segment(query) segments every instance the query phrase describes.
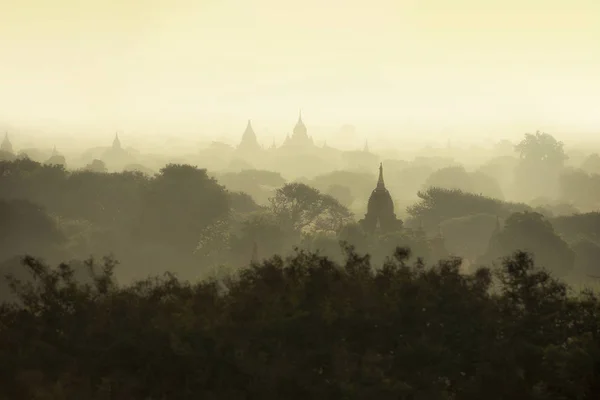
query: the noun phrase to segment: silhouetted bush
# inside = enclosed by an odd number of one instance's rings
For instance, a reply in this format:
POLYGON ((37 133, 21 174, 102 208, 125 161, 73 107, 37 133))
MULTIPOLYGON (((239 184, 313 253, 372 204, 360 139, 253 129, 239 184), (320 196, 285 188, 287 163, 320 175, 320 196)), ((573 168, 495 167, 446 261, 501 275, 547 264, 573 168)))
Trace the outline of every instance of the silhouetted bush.
POLYGON ((410 251, 400 248, 382 265, 372 266, 369 258, 346 247, 346 262, 339 264, 314 253, 300 251, 286 260, 276 257, 243 269, 239 274, 222 282, 184 283, 169 275, 122 287, 113 282, 114 261, 106 260, 99 270, 90 261, 93 283, 83 284, 76 280, 72 269, 65 264, 53 269, 30 257, 23 262, 35 277, 35 283, 11 282, 20 302, 0 307, 0 398, 7 399, 352 399, 593 399, 600 393, 600 312, 598 299, 590 293, 568 296, 568 287, 536 267, 526 253, 516 253, 495 270, 482 268, 470 274, 459 273, 460 259, 450 259, 431 266, 408 262, 410 251))

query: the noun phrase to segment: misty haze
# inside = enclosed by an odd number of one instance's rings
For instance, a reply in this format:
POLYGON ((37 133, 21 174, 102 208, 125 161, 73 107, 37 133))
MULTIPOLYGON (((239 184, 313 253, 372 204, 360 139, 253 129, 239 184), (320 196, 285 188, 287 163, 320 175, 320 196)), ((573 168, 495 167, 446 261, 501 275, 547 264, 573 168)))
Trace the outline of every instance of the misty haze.
POLYGON ((239 1, 189 0, 24 0, 0 3, 0 395, 3 399, 456 399, 600 399, 600 35, 600 2, 589 0, 419 0, 239 1))

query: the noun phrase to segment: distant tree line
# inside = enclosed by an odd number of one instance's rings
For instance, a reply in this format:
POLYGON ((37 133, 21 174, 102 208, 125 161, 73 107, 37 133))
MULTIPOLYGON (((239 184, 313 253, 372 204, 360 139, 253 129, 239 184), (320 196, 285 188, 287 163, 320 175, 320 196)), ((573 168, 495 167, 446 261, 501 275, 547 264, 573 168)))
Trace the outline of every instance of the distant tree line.
POLYGON ((580 280, 600 274, 595 260, 600 251, 600 230, 596 212, 555 217, 547 208, 510 202, 454 188, 428 187, 418 192, 415 201, 407 207, 404 230, 366 234, 355 222, 361 215, 354 215, 347 205, 362 190, 369 193, 374 184, 370 175, 346 171, 325 174, 309 183, 287 182, 276 172, 251 170, 216 175, 234 188, 224 186, 206 170, 188 165, 170 164, 153 176, 135 172, 109 173, 85 170, 69 171, 60 166, 39 164, 26 158, 0 163, 0 215, 5 215, 0 231, 0 271, 14 271, 21 255, 32 254, 52 262, 115 254, 126 266, 119 271, 121 279, 141 279, 149 274, 160 273, 166 264, 175 262, 179 278, 193 279, 220 274, 243 266, 255 255, 260 259, 276 254, 286 255, 295 247, 320 253, 340 263, 344 257, 339 241, 348 242, 380 264, 396 246, 411 247, 414 254, 431 263, 451 255, 463 257, 466 265, 488 264, 517 250, 527 250, 556 275, 580 280), (261 197, 260 204, 241 188, 261 197))

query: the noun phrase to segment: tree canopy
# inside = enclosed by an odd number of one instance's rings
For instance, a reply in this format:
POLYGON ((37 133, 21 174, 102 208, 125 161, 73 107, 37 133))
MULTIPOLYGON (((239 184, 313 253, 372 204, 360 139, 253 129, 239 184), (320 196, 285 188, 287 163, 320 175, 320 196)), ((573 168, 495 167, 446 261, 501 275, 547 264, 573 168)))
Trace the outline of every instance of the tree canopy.
POLYGON ((190 284, 169 276, 121 287, 113 279, 115 262, 87 263, 93 273, 88 283, 80 283, 67 263, 53 269, 33 258, 25 258, 25 265, 37 279, 35 285, 12 280, 18 303, 0 305, 0 399, 71 398, 102 399, 224 398, 297 399, 349 398, 460 399, 594 399, 599 391, 600 373, 596 366, 600 357, 600 304, 595 296, 587 292, 570 298, 567 287, 536 266, 526 253, 516 253, 495 270, 482 268, 469 274, 459 273, 460 260, 448 260, 432 266, 406 262, 410 251, 399 248, 384 264, 374 267, 368 258, 347 247, 345 261, 338 263, 314 253, 301 251, 286 259, 276 257, 248 267, 226 282, 208 281, 190 284))
POLYGON ((187 165, 171 164, 160 170, 156 177, 150 182, 143 196, 141 212, 135 232, 140 237, 147 237, 152 240, 168 243, 184 251, 191 252, 196 248, 200 234, 205 227, 227 216, 230 210, 229 198, 225 189, 214 180, 208 176, 206 170, 187 165))
POLYGON ((271 204, 271 209, 274 214, 285 227, 297 232, 301 232, 307 229, 319 231, 331 231, 336 232, 346 223, 350 221, 351 215, 350 211, 337 200, 331 196, 322 193, 318 190, 302 183, 290 183, 277 190, 274 197, 270 200, 271 204))
POLYGON ((437 187, 449 189, 458 189, 470 193, 479 194, 502 200, 504 197, 501 189, 497 181, 493 178, 481 172, 470 173, 462 166, 450 166, 438 170, 432 173, 427 179, 424 184, 424 188, 433 187, 437 187))
POLYGON ((65 240, 65 236, 61 232, 55 219, 48 215, 43 208, 25 200, 0 200, 0 254, 2 258, 0 262, 7 258, 33 253, 47 256, 56 254, 65 240))
POLYGON ((555 231, 551 223, 540 214, 535 212, 519 212, 511 215, 506 219, 504 227, 492 237, 489 249, 483 260, 488 262, 501 257, 505 254, 520 250, 530 252, 538 263, 558 275, 565 275, 573 268, 575 255, 568 245, 555 231))
POLYGON ((515 146, 515 150, 519 153, 521 159, 527 162, 534 163, 542 163, 554 166, 562 166, 567 158, 564 149, 564 144, 561 142, 556 140, 552 135, 538 131, 534 134, 525 133, 525 138, 515 146))
POLYGON ((511 213, 517 211, 521 211, 529 209, 528 205, 516 203, 510 203, 487 197, 478 194, 466 193, 457 189, 446 189, 433 187, 423 191, 419 191, 418 194, 420 201, 413 205, 408 207, 407 210, 412 219, 419 221, 429 231, 437 229, 440 223, 445 220, 479 214, 487 214, 505 217, 511 213))

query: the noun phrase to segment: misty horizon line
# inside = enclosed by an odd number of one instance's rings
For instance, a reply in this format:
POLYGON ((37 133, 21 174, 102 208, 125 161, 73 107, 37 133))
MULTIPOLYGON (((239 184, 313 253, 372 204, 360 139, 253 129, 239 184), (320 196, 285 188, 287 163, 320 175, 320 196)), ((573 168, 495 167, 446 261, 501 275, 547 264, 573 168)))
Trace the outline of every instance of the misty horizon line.
MULTIPOLYGON (((368 141, 372 149, 384 148, 389 149, 391 142, 396 142, 394 147, 419 146, 446 147, 449 141, 455 146, 474 145, 489 145, 506 140, 510 141, 519 140, 526 133, 544 132, 552 134, 560 141, 573 144, 600 143, 598 136, 600 130, 590 129, 574 129, 566 124, 538 124, 521 121, 499 123, 479 121, 468 123, 444 123, 418 118, 410 118, 394 123, 383 121, 378 124, 356 124, 351 122, 352 118, 336 123, 324 123, 318 111, 316 121, 312 117, 312 113, 299 106, 295 118, 282 117, 264 118, 260 116, 244 118, 236 113, 213 114, 209 117, 199 116, 193 121, 178 119, 171 121, 149 121, 138 123, 123 122, 119 123, 111 122, 109 118, 99 121, 68 122, 57 118, 33 118, 21 122, 0 117, 0 133, 11 135, 11 140, 22 138, 30 146, 33 139, 46 141, 52 137, 54 142, 45 145, 51 147, 76 137, 85 141, 89 146, 91 141, 98 142, 98 146, 109 145, 117 132, 126 143, 128 138, 134 143, 142 139, 176 138, 187 141, 193 140, 197 145, 221 142, 235 147, 239 144, 246 125, 250 122, 261 147, 268 148, 274 143, 279 147, 286 137, 292 134, 295 124, 301 119, 318 146, 326 144, 338 148, 355 148, 368 141)), ((128 148, 133 144, 123 143, 128 148)))
MULTIPOLYGON (((60 129, 66 131, 87 129, 96 133, 104 132, 113 134, 117 132, 125 134, 158 133, 157 130, 165 130, 164 134, 188 134, 193 133, 204 135, 200 132, 190 132, 191 130, 210 129, 217 134, 229 133, 235 135, 244 131, 249 120, 256 133, 264 132, 265 135, 285 135, 291 132, 298 119, 292 120, 280 118, 265 118, 224 114, 221 118, 203 118, 192 121, 177 119, 171 121, 123 122, 119 123, 108 120, 68 121, 51 118, 35 118, 22 121, 6 118, 0 118, 0 132, 17 134, 21 131, 34 131, 60 129)), ((600 133, 600 129, 576 127, 570 124, 539 123, 522 121, 453 123, 438 124, 433 121, 410 119, 395 122, 365 123, 355 123, 350 119, 337 122, 326 122, 320 119, 314 120, 304 112, 302 118, 308 129, 318 133, 337 131, 350 128, 360 133, 368 131, 372 134, 390 133, 399 134, 398 129, 415 131, 437 135, 445 135, 459 133, 501 134, 508 137, 519 137, 524 133, 540 131, 556 134, 575 135, 600 133), (486 128, 486 133, 480 130, 486 128)))

